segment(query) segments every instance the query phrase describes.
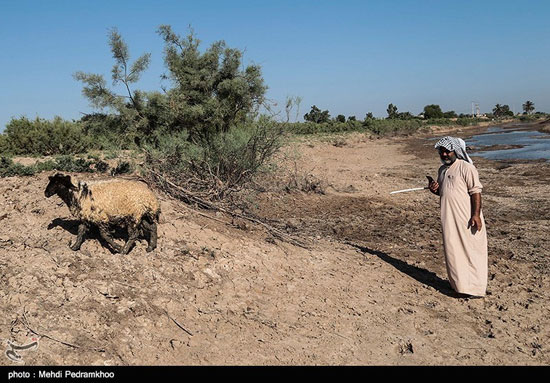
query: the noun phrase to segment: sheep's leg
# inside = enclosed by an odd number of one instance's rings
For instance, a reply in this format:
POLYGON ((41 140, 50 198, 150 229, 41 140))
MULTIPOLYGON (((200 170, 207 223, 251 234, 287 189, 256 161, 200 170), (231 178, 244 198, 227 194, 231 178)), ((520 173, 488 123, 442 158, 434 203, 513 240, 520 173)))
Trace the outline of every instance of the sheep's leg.
POLYGON ((151 227, 151 224, 145 219, 144 218, 141 222, 141 227, 142 227, 146 230, 143 233, 144 236, 146 232, 146 231, 150 231, 151 227))
POLYGON ((102 225, 98 225, 99 231, 101 236, 111 247, 115 252, 116 253, 120 253, 122 249, 122 247, 116 243, 108 231, 106 227, 102 225))
POLYGON ((142 222, 142 226, 144 229, 144 234, 146 233, 147 236, 148 246, 146 251, 149 252, 153 251, 156 248, 157 244, 157 224, 154 222, 150 223, 145 218, 142 222))
POLYGON ((122 250, 122 254, 128 254, 130 250, 135 243, 138 237, 139 233, 138 227, 135 226, 137 225, 128 225, 128 234, 129 238, 124 247, 122 250))
POLYGON ((157 226, 156 222, 150 223, 144 220, 143 222, 143 226, 148 230, 148 243, 147 252, 150 252, 154 250, 157 246, 157 226))
POLYGON ((88 225, 85 223, 81 223, 78 228, 78 232, 77 237, 74 244, 70 245, 70 249, 74 251, 75 251, 79 250, 84 240, 85 235, 88 230, 88 225))

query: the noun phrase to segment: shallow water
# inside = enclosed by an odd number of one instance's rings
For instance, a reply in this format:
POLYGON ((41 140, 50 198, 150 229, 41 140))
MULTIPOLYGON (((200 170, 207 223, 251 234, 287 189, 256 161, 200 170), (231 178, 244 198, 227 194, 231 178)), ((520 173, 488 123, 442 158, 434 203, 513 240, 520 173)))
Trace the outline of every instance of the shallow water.
POLYGON ((473 146, 479 149, 495 145, 523 145, 519 148, 503 149, 468 153, 472 156, 477 156, 495 160, 523 159, 532 160, 545 159, 550 161, 550 134, 543 133, 536 131, 514 130, 508 130, 498 127, 493 127, 483 134, 474 136, 466 141, 468 146, 473 146))

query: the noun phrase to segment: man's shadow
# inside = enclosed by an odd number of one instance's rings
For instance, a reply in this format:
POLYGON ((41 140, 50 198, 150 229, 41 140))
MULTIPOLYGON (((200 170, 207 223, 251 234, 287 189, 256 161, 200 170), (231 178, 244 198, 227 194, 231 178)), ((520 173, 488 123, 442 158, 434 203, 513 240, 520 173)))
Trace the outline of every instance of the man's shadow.
MULTIPOLYGON (((70 240, 73 244, 78 234, 78 229, 80 222, 79 220, 69 219, 56 218, 51 221, 47 228, 49 230, 50 230, 56 227, 60 227, 67 231, 75 236, 75 237, 70 240)), ((85 236, 85 240, 96 240, 100 242, 101 246, 108 249, 113 253, 113 251, 106 241, 100 236, 99 229, 95 225, 91 225, 90 229, 88 231, 85 236)), ((125 242, 128 240, 128 234, 127 230, 122 229, 118 228, 111 233, 114 239, 118 239, 125 242)))
POLYGON ((358 245, 353 243, 347 242, 350 245, 367 254, 374 255, 391 265, 401 272, 408 275, 424 285, 430 286, 444 295, 455 298, 459 296, 457 294, 452 288, 450 284, 447 280, 442 279, 432 272, 409 264, 399 259, 394 258, 383 252, 371 249, 367 247, 358 245))

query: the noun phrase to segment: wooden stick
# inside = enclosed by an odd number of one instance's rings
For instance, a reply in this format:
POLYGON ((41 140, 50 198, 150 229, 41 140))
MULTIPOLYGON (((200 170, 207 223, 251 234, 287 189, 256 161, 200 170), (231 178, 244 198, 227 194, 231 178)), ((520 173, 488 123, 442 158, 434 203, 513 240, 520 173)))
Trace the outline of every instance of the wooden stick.
POLYGON ((170 319, 181 329, 189 335, 192 336, 194 335, 188 330, 181 325, 174 319, 169 315, 167 311, 165 311, 165 312, 169 319, 170 319))

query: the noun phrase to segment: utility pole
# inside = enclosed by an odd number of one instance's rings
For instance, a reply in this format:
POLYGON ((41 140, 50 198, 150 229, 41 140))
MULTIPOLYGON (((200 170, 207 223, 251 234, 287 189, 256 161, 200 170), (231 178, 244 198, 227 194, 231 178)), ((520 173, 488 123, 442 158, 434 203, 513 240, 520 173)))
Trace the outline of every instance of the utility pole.
POLYGON ((479 117, 480 113, 479 103, 476 101, 472 101, 471 104, 472 117, 479 117))

